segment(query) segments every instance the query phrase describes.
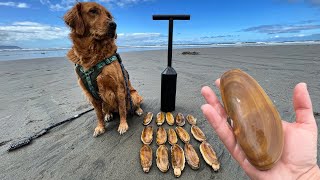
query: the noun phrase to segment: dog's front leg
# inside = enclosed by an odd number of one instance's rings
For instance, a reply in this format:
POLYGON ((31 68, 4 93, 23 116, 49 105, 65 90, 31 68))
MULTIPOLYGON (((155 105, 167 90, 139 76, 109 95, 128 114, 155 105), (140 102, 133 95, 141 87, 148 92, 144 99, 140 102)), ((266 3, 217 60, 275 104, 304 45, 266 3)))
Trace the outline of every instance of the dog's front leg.
POLYGON ((98 119, 97 125, 94 132, 93 136, 96 137, 104 133, 105 131, 105 125, 103 113, 102 108, 102 103, 98 101, 94 100, 92 100, 92 106, 93 104, 97 117, 97 121, 98 119))
POLYGON ((123 87, 119 87, 117 91, 117 97, 120 119, 120 124, 118 128, 118 132, 121 134, 125 133, 128 129, 128 125, 126 119, 127 114, 126 107, 125 89, 123 87))

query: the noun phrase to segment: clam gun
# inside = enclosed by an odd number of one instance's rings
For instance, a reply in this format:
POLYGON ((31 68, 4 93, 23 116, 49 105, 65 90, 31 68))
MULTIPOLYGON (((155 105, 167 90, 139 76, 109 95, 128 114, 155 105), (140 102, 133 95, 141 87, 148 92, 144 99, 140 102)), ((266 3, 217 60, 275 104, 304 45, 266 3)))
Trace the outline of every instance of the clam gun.
POLYGON ((177 74, 173 67, 172 66, 172 50, 173 28, 173 21, 176 20, 190 20, 190 15, 153 15, 153 20, 169 20, 168 44, 168 65, 166 69, 162 72, 161 77, 161 111, 168 112, 174 111, 175 110, 176 90, 177 78, 177 74))

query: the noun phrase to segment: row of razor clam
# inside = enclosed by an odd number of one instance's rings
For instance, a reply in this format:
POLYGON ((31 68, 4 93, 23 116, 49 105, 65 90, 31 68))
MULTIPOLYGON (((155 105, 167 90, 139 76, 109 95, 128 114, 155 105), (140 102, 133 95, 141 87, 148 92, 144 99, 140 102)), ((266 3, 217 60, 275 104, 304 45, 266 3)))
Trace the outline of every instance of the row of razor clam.
MULTIPOLYGON (((166 121, 168 125, 172 126, 176 121, 176 125, 181 127, 185 125, 185 119, 182 113, 178 113, 175 119, 171 112, 163 113, 165 112, 159 112, 156 117, 156 124, 159 126, 163 125, 165 121, 166 121)), ((143 121, 143 125, 147 126, 148 125, 150 124, 153 118, 153 114, 152 112, 148 112, 146 116, 144 117, 143 121)), ((189 124, 192 125, 196 125, 197 119, 193 116, 189 114, 188 114, 186 118, 189 124)))
MULTIPOLYGON (((168 148, 164 145, 168 141, 171 146, 171 162, 175 177, 179 177, 184 169, 186 159, 190 167, 195 170, 199 169, 200 165, 200 161, 199 157, 194 148, 190 143, 190 137, 187 131, 181 127, 185 125, 185 119, 182 113, 177 113, 175 120, 171 112, 166 112, 168 113, 159 112, 156 117, 156 125, 161 126, 157 129, 156 138, 156 143, 159 147, 157 148, 156 155, 156 164, 160 171, 166 173, 169 169, 169 159, 168 148), (176 122, 177 126, 175 129, 171 128, 168 129, 168 134, 162 126, 166 119, 167 124, 171 126, 176 122), (178 142, 177 133, 181 141, 185 143, 184 150, 176 143, 178 142)), ((191 133, 195 139, 201 143, 199 147, 201 153, 206 163, 212 167, 215 172, 220 168, 220 164, 217 157, 215 152, 210 144, 206 141, 206 137, 202 130, 196 125, 196 120, 192 115, 188 114, 186 118, 191 126, 191 133)), ((143 130, 141 136, 141 141, 143 142, 143 146, 141 147, 140 154, 141 165, 144 172, 148 173, 152 165, 152 150, 150 146, 148 146, 152 143, 153 137, 153 127, 149 125, 153 118, 153 113, 149 111, 144 118, 143 123, 146 126, 143 130)))

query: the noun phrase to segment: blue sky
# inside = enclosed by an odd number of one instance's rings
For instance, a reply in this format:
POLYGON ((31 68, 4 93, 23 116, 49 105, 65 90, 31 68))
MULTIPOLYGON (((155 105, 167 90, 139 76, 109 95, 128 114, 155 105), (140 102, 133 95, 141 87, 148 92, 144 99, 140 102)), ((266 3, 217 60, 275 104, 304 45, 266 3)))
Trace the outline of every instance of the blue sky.
MULTIPOLYGON (((320 0, 203 0, 96 0, 111 11, 118 25, 118 45, 150 45, 167 44, 167 31, 168 23, 165 21, 152 21, 152 14, 191 14, 191 21, 176 21, 174 25, 174 43, 210 43, 233 42, 256 41, 320 40, 320 0)), ((65 25, 62 18, 66 11, 74 5, 75 0, 24 0, 12 1, 0 0, 0 45, 17 45, 26 48, 59 47, 70 47, 70 42, 68 38, 69 29, 65 25)))

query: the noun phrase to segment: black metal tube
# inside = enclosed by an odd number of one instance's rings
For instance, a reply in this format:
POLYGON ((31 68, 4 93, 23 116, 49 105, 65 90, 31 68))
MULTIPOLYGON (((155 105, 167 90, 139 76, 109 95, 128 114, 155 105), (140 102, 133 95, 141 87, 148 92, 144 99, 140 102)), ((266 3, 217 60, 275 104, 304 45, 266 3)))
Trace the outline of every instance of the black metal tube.
POLYGON ((153 20, 169 20, 171 19, 176 20, 190 20, 190 15, 153 15, 153 20))
POLYGON ((171 67, 172 65, 172 46, 173 42, 172 44, 173 38, 173 19, 169 19, 169 25, 168 40, 168 67, 171 67))

